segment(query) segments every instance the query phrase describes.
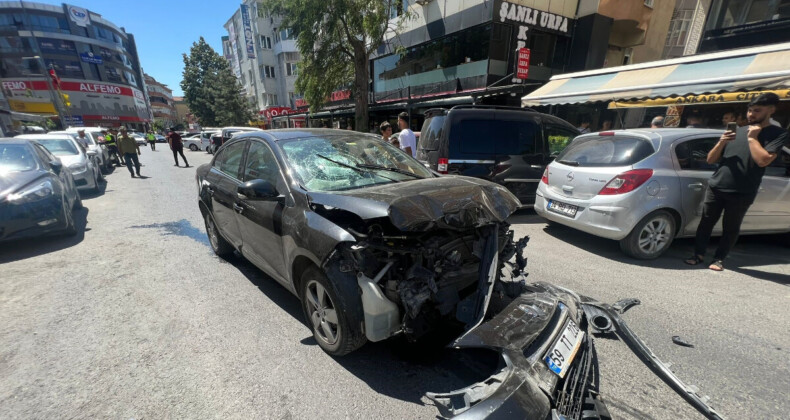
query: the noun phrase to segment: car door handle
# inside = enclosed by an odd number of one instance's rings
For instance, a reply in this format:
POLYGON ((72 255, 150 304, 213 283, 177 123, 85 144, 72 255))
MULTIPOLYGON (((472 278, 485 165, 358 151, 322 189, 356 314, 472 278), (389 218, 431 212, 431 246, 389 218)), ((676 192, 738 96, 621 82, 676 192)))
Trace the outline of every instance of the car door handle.
POLYGON ((704 186, 704 184, 700 183, 694 183, 692 184, 688 184, 688 188, 691 189, 699 190, 703 188, 704 186))
POLYGON ((237 213, 242 214, 244 207, 235 203, 234 202, 233 207, 234 209, 237 213))

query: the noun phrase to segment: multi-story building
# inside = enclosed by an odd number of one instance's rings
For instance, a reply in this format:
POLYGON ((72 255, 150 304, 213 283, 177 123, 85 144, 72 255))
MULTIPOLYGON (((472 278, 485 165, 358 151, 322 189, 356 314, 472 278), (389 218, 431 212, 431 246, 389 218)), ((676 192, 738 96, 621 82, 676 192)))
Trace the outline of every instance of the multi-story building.
POLYGON ((22 1, 0 1, 0 84, 12 111, 40 115, 60 115, 66 125, 124 125, 141 129, 150 119, 144 91, 143 77, 134 37, 99 14, 76 6, 64 4, 60 6, 22 1), (52 69, 60 81, 53 82, 49 73, 52 69))
POLYGON ((280 28, 281 18, 258 8, 258 2, 253 0, 244 0, 239 8, 224 26, 228 33, 228 37, 223 37, 223 54, 229 61, 234 73, 241 83, 245 95, 265 119, 291 112, 296 106, 296 101, 301 98, 295 93, 294 86, 298 71, 298 63, 300 59, 294 35, 288 31, 280 28))
POLYGON ((779 43, 790 42, 790 1, 786 0, 713 0, 708 11, 707 19, 699 46, 699 52, 710 52, 779 43))
POLYGON ((154 78, 148 74, 144 74, 144 78, 152 114, 154 121, 160 121, 165 128, 175 125, 179 122, 171 89, 166 85, 159 82, 154 78))
POLYGON ((200 126, 198 121, 194 114, 192 113, 183 97, 178 96, 174 96, 173 99, 174 104, 178 123, 183 124, 187 130, 199 130, 200 126))
POLYGON ((677 0, 676 5, 667 35, 662 58, 669 59, 696 54, 704 28, 707 14, 710 9, 711 0, 677 0))

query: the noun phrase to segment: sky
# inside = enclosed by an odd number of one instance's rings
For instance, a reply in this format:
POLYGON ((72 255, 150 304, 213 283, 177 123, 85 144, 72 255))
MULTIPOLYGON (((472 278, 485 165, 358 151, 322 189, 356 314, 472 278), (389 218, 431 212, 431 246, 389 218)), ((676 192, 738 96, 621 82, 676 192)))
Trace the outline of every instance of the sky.
MULTIPOLYGON (((182 78, 183 64, 182 53, 188 53, 193 43, 201 36, 220 54, 222 54, 221 36, 228 35, 223 26, 238 8, 241 2, 232 0, 120 0, 67 0, 68 4, 85 8, 99 15, 134 35, 141 65, 144 71, 173 90, 174 96, 182 96, 180 82, 182 78)), ((47 0, 35 0, 38 2, 60 6, 63 2, 47 0)))

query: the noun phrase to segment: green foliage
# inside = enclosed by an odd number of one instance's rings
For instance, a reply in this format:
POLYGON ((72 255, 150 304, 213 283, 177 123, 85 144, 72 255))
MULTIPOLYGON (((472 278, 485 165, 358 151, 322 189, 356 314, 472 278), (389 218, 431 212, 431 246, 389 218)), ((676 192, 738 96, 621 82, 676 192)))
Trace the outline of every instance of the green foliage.
POLYGON ((157 120, 155 119, 152 124, 152 128, 154 131, 158 133, 163 131, 166 127, 164 127, 164 124, 162 120, 157 120))
POLYGON ((227 61, 209 46, 202 37, 190 48, 190 55, 183 54, 184 67, 183 78, 180 84, 184 94, 185 102, 198 119, 201 125, 206 126, 246 125, 253 115, 253 110, 250 104, 241 94, 241 86, 231 71, 227 61))
POLYGON ((259 3, 259 10, 267 10, 284 18, 281 27, 292 29, 297 35, 297 44, 302 59, 295 87, 309 103, 312 113, 319 110, 333 91, 350 86, 355 100, 356 108, 356 129, 362 131, 368 130, 369 57, 382 43, 388 27, 390 10, 393 4, 399 4, 401 0, 264 0, 259 3))

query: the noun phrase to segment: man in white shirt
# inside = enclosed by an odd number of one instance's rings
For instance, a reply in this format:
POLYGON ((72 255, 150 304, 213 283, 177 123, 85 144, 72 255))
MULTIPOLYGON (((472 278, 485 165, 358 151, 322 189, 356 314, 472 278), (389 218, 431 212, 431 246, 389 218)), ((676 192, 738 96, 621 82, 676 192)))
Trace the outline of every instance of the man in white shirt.
POLYGON ((400 129, 399 138, 400 148, 413 157, 416 157, 416 137, 413 131, 409 129, 408 118, 409 120, 409 114, 405 112, 401 112, 398 116, 398 125, 400 129))

